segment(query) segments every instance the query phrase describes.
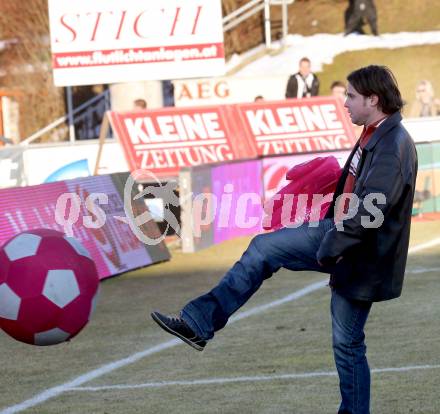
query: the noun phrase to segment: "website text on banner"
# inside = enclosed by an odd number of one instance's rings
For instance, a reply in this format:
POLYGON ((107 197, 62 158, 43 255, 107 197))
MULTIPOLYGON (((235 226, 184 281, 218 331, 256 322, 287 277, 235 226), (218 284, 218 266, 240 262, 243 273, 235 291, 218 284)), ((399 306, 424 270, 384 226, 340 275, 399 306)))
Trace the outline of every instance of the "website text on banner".
POLYGON ((159 0, 144 2, 136 0, 96 0, 92 2, 88 0, 49 0, 49 16, 51 37, 52 59, 55 85, 60 86, 107 83, 222 75, 225 70, 221 0, 202 2, 198 0, 159 0))
POLYGON ((345 110, 335 97, 250 103, 245 105, 224 105, 205 107, 181 108, 172 108, 121 113, 113 112, 108 113, 111 125, 123 148, 130 170, 148 169, 160 177, 176 176, 181 168, 220 162, 224 162, 277 154, 302 153, 347 149, 352 147, 355 141, 354 132, 345 110))
MULTIPOLYGON (((117 174, 113 177, 109 176, 90 177, 33 186, 13 188, 0 190, 0 196, 2 200, 2 208, 0 214, 0 245, 21 231, 38 228, 49 228, 61 231, 76 238, 87 248, 96 264, 101 279, 170 258, 166 245, 148 246, 140 242, 133 232, 129 224, 120 220, 121 216, 125 218, 122 182, 126 181, 128 174, 117 174)), ((146 211, 143 201, 138 202, 131 200, 132 208, 135 218, 146 211)), ((147 232, 152 229, 141 229, 147 232)))

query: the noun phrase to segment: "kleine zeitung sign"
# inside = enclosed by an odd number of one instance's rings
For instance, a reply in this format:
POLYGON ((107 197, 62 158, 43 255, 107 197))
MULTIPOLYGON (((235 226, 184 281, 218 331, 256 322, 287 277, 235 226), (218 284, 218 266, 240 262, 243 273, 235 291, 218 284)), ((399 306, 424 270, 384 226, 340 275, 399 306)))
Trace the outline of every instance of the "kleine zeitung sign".
POLYGON ((146 169, 152 171, 159 176, 175 176, 182 167, 221 162, 245 158, 252 158, 257 155, 255 144, 246 137, 242 137, 242 131, 237 126, 239 121, 234 107, 225 105, 216 107, 190 108, 170 108, 158 110, 148 110, 140 112, 108 112, 111 125, 123 148, 131 171, 138 169, 146 169))
POLYGON ((290 99, 282 101, 237 105, 241 118, 244 122, 245 131, 252 137, 256 144, 259 155, 263 156, 293 153, 301 153, 347 149, 351 148, 354 144, 354 131, 341 101, 332 97, 318 97, 309 99, 290 99))
POLYGON ((299 100, 293 99, 281 101, 185 108, 169 108, 136 112, 107 112, 110 123, 123 148, 130 170, 147 169, 162 177, 176 176, 182 167, 194 166, 262 156, 330 151, 352 148, 355 141, 354 132, 345 110, 338 99, 331 97, 319 97, 299 100))

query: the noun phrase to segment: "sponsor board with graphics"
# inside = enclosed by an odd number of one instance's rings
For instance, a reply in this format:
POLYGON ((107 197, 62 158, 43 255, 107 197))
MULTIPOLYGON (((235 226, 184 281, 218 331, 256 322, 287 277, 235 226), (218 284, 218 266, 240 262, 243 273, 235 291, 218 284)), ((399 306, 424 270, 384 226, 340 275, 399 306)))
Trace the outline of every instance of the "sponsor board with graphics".
POLYGON ((174 98, 175 106, 180 107, 212 105, 242 103, 254 102, 255 98, 260 96, 267 101, 283 100, 285 96, 285 90, 289 75, 270 75, 262 77, 249 76, 243 77, 235 76, 192 79, 181 79, 173 81, 174 89, 174 98))
POLYGON ((304 153, 347 149, 352 148, 355 142, 354 131, 340 100, 329 97, 318 97, 307 99, 290 99, 282 101, 245 104, 241 104, 237 106, 241 118, 246 132, 256 144, 258 155, 265 156, 292 153, 304 153))
MULTIPOLYGON (((133 223, 126 215, 121 178, 117 176, 115 181, 111 176, 103 176, 82 178, 33 186, 12 188, 0 190, 0 196, 2 200, 2 208, 0 214, 0 245, 20 232, 37 228, 49 228, 63 232, 76 238, 87 248, 96 264, 101 279, 170 258, 169 253, 164 243, 152 247, 141 242, 132 230, 133 223)), ((146 207, 142 200, 137 201, 128 200, 134 218, 146 212, 146 207)), ((136 223, 142 231, 154 238, 158 236, 154 221, 150 221, 146 227, 136 223)), ((126 182, 127 172, 122 178, 122 182, 126 182)))
POLYGON ((327 152, 323 154, 305 154, 297 155, 277 156, 264 158, 262 161, 263 181, 264 187, 264 196, 265 200, 269 199, 283 187, 287 185, 289 182, 286 178, 286 173, 295 166, 312 160, 318 156, 332 156, 336 158, 342 169, 351 151, 334 151, 332 152, 327 152))
POLYGON ((120 141, 124 151, 130 170, 143 169, 152 170, 158 177, 165 177, 176 176, 182 167, 215 163, 255 157, 257 154, 255 144, 236 126, 239 122, 236 111, 234 106, 223 105, 216 107, 190 108, 173 108, 120 113, 112 111, 108 114, 113 131, 120 141))
POLYGON ((271 102, 258 102, 250 104, 209 106, 188 108, 172 108, 134 112, 108 112, 108 116, 113 130, 122 145, 130 170, 145 169, 152 171, 159 177, 169 177, 176 176, 181 168, 282 154, 291 154, 348 149, 354 145, 355 140, 353 128, 340 101, 333 97, 323 98, 319 97, 299 100, 295 99, 271 102))

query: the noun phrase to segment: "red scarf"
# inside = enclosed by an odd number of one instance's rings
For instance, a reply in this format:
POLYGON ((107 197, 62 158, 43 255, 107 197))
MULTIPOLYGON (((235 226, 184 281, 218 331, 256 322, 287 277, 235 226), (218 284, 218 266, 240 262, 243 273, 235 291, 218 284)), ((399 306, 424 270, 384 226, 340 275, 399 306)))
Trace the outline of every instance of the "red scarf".
MULTIPOLYGON (((354 189, 355 185, 355 179, 358 167, 361 157, 363 150, 378 127, 382 122, 386 118, 383 118, 371 124, 367 127, 364 126, 364 128, 359 139, 359 146, 350 163, 349 172, 347 176, 344 184, 343 193, 352 193, 354 189)), ((350 199, 346 199, 343 207, 341 210, 340 206, 336 206, 335 221, 341 221, 340 218, 342 215, 347 213, 350 199)))

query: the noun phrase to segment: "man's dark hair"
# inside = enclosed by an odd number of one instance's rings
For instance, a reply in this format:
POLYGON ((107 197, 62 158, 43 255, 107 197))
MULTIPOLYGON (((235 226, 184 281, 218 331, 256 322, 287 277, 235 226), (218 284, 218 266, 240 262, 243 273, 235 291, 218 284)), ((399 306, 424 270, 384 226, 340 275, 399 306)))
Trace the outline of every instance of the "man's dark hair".
POLYGON ((306 62, 310 64, 311 62, 309 58, 305 57, 304 57, 300 59, 299 63, 306 62))
POLYGON ((332 90, 333 88, 337 87, 341 87, 346 88, 346 86, 344 82, 340 81, 334 81, 331 85, 330 89, 332 90))
POLYGON ((347 79, 357 92, 366 97, 373 95, 378 96, 378 105, 382 112, 386 114, 391 114, 401 110, 404 105, 395 77, 388 67, 375 65, 371 65, 354 71, 348 75, 347 79))
POLYGON ((145 99, 140 98, 133 101, 134 106, 142 109, 146 109, 147 107, 147 103, 145 99))

